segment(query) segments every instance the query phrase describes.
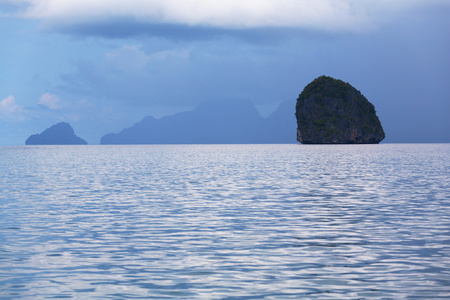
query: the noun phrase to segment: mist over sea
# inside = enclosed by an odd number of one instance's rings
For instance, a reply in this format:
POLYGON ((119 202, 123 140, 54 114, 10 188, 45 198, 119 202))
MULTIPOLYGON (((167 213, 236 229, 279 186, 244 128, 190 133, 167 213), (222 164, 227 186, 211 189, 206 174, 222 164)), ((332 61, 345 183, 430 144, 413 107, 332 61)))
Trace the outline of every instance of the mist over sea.
POLYGON ((450 144, 313 145, 178 145, 106 146, 0 146, 0 299, 35 299, 58 298, 91 299, 438 299, 450 299, 450 144))

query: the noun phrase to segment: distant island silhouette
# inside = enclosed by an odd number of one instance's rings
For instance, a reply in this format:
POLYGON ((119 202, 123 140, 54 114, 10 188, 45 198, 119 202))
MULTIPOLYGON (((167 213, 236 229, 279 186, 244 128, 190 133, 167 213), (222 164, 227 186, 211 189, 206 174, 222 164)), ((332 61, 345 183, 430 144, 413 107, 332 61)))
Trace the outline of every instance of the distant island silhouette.
POLYGON ((193 110, 176 114, 158 119, 148 116, 141 121, 128 128, 124 129, 120 132, 107 134, 101 138, 100 144, 231 144, 284 143, 296 143, 295 127, 296 125, 294 111, 295 101, 288 101, 281 103, 276 111, 266 118, 261 117, 253 104, 249 101, 227 100, 229 101, 213 101, 202 103, 193 110))
POLYGON ((25 142, 26 145, 86 145, 87 143, 86 141, 75 135, 73 128, 69 124, 64 122, 59 122, 61 123, 56 124, 45 130, 40 134, 35 134, 30 136, 25 142))

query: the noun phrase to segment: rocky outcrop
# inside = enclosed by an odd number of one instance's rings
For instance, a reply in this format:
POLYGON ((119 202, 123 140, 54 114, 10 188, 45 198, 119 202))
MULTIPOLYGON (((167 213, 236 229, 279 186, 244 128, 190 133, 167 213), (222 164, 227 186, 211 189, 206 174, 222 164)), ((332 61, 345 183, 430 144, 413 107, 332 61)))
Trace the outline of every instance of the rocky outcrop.
POLYGON ((304 144, 373 144, 378 143, 386 137, 380 121, 377 116, 374 106, 357 90, 349 84, 333 78, 325 76, 321 76, 307 85, 297 99, 296 109, 297 127, 297 140, 304 144))
POLYGON ((25 144, 28 145, 83 145, 87 144, 87 142, 75 135, 74 131, 69 123, 62 122, 52 126, 44 131, 40 134, 36 134, 32 135, 26 140, 25 144))

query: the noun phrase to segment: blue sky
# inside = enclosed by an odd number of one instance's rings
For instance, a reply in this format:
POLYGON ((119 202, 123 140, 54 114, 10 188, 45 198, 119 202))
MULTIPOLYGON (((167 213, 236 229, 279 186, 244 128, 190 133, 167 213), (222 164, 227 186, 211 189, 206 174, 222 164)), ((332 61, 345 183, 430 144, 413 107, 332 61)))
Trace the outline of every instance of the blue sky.
POLYGON ((359 0, 251 0, 247 1, 155 0, 151 1, 137 0, 122 1, 112 0, 26 0, 10 1, 0 0, 0 145, 22 145, 29 135, 40 132, 60 121, 70 122, 78 135, 92 144, 98 144, 104 134, 118 131, 139 121, 148 114, 157 117, 191 109, 201 102, 212 100, 250 100, 264 116, 275 110, 279 103, 297 98, 306 84, 323 74, 347 81, 364 94, 375 106, 387 135, 386 142, 450 142, 450 0, 359 0))

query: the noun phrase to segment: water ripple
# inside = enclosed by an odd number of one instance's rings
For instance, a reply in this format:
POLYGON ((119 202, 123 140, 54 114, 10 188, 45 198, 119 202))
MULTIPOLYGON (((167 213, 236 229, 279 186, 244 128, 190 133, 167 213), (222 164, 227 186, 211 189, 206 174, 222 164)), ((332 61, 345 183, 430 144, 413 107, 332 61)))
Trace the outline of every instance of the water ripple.
POLYGON ((450 195, 450 147, 446 145, 405 145, 315 146, 285 145, 237 145, 0 147, 0 189, 0 299, 82 298, 141 299, 356 299, 450 298, 450 195))

